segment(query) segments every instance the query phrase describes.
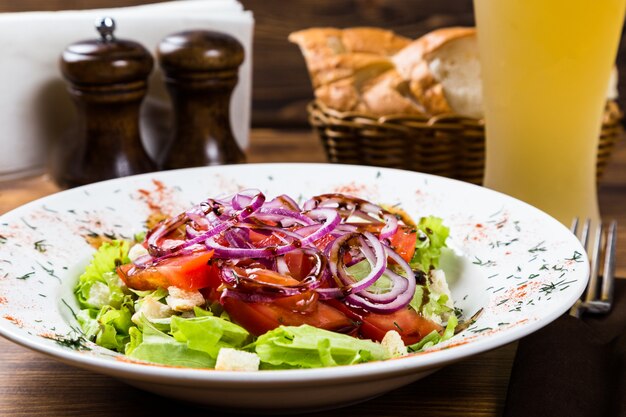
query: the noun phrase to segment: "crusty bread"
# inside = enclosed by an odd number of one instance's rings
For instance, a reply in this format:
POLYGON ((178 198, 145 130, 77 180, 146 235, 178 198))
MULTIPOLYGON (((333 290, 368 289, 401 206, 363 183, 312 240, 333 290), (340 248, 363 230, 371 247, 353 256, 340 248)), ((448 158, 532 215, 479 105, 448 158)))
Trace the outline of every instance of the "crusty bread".
MULTIPOLYGON (((305 59, 317 99, 329 107, 341 111, 357 111, 377 115, 400 113, 414 114, 419 113, 421 108, 403 95, 398 88, 403 81, 399 74, 395 71, 391 57, 411 43, 410 39, 397 35, 390 31, 377 28, 358 27, 347 29, 325 28, 313 28, 292 33, 288 39, 299 46, 305 59)), ((405 88, 407 96, 409 88, 405 88)))
POLYGON ((473 86, 463 85, 464 77, 463 65, 474 65, 475 51, 475 30, 470 28, 451 28, 434 31, 414 41, 383 29, 361 27, 347 29, 325 28, 313 28, 292 33, 288 38, 300 47, 308 68, 317 99, 326 105, 340 111, 358 111, 377 116, 402 113, 430 115, 453 112, 479 117, 476 111, 475 101, 481 97, 475 93, 480 89, 480 83, 474 83, 475 74, 472 70, 468 80, 473 86), (448 85, 453 89, 449 92, 445 90, 448 85))
POLYGON ((414 114, 423 114, 424 110, 419 103, 414 102, 410 97, 407 84, 395 69, 391 69, 364 83, 361 89, 361 101, 357 109, 375 116, 381 116, 395 114, 405 114, 409 115, 414 114))
POLYGON ((478 48, 474 28, 454 27, 436 30, 421 37, 413 42, 393 57, 393 61, 398 71, 404 79, 409 82, 410 91, 418 102, 422 103, 427 114, 433 115, 452 112, 464 116, 476 118, 482 117, 482 97, 480 73, 480 64, 478 58, 478 48))
POLYGON ((343 112, 354 111, 375 116, 381 116, 393 114, 423 114, 421 107, 409 98, 408 87, 403 88, 402 84, 406 84, 400 75, 393 68, 374 77, 367 77, 367 71, 356 72, 354 76, 338 80, 334 82, 322 85, 315 90, 316 98, 330 108, 343 112))
MULTIPOLYGON (((378 116, 397 114, 419 114, 430 116, 451 113, 477 119, 483 118, 482 83, 477 41, 475 28, 452 27, 435 30, 413 41, 386 30, 371 28, 336 29, 332 28, 314 28, 292 33, 288 39, 300 46, 309 70, 317 99, 329 107, 341 111, 356 111, 378 116)), ((617 74, 614 68, 607 93, 607 99, 615 99, 617 95, 617 74)))
POLYGON ((298 31, 289 35, 289 40, 299 46, 305 59, 314 89, 352 76, 356 72, 363 70, 374 76, 393 68, 390 56, 396 53, 410 43, 409 39, 394 34, 393 32, 376 28, 358 27, 349 29, 323 28, 314 28, 298 31))
POLYGON ((310 55, 319 56, 329 56, 346 53, 357 52, 388 56, 393 55, 411 43, 410 39, 398 35, 391 31, 372 27, 356 27, 347 29, 327 28, 312 28, 290 33, 288 40, 300 46, 305 58, 310 55))

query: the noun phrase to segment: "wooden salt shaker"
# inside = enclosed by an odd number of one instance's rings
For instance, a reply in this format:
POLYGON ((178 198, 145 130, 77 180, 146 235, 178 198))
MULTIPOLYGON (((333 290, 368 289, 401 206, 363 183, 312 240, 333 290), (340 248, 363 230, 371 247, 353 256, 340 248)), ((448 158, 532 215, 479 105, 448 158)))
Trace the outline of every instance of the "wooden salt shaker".
POLYGON ((235 140, 231 129, 229 112, 231 94, 238 81, 238 69, 244 58, 243 46, 234 38, 226 34, 210 31, 197 30, 177 33, 168 36, 161 41, 158 47, 157 56, 165 76, 165 81, 172 100, 174 112, 174 128, 171 140, 161 158, 161 168, 167 169, 246 162, 245 156, 235 140))
POLYGON ((139 109, 147 89, 147 78, 153 67, 153 58, 143 46, 133 41, 123 40, 114 38, 115 22, 110 18, 103 18, 95 23, 102 38, 72 44, 66 48, 61 57, 61 70, 69 85, 68 89, 78 110, 78 127, 73 149, 67 153, 64 170, 60 179, 63 185, 72 187, 102 180, 153 171, 155 167, 142 145, 139 127, 139 109))

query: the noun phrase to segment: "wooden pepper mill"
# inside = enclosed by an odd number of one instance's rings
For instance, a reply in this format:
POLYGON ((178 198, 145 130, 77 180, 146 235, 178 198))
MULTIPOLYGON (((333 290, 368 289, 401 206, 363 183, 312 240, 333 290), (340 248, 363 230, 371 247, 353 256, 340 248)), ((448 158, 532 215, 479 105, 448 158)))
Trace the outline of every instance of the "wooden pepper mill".
POLYGON ((174 127, 172 137, 161 158, 161 168, 168 169, 245 162, 245 156, 235 140, 231 129, 229 109, 231 94, 238 81, 238 69, 244 58, 243 47, 236 39, 223 33, 197 30, 177 33, 166 37, 159 44, 157 54, 160 65, 164 72, 166 84, 171 97, 174 111, 174 127))
POLYGON ((147 78, 153 67, 153 58, 145 48, 136 42, 114 39, 115 22, 110 18, 103 18, 95 23, 102 38, 72 44, 66 48, 61 57, 61 70, 69 85, 68 89, 77 107, 79 120, 73 148, 67 153, 64 170, 60 179, 63 185, 72 187, 102 180, 153 171, 155 167, 142 145, 139 127, 139 109, 147 89, 147 78))

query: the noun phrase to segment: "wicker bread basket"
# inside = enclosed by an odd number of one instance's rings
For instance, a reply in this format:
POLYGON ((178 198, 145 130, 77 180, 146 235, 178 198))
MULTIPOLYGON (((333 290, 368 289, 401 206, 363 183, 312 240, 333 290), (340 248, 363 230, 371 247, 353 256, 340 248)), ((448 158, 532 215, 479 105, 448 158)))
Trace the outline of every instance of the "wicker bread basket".
MULTIPOLYGON (((328 160, 334 163, 356 164, 397 168, 433 174, 457 179, 476 184, 482 184, 485 154, 484 121, 453 115, 438 116, 430 118, 418 116, 405 116, 399 115, 377 118, 364 114, 349 112, 340 112, 329 108, 318 101, 313 101, 307 107, 309 120, 321 138, 328 160)), ((615 145, 621 137, 623 129, 621 125, 622 113, 616 102, 608 101, 605 110, 598 149, 597 172, 598 179, 601 177, 615 145)))

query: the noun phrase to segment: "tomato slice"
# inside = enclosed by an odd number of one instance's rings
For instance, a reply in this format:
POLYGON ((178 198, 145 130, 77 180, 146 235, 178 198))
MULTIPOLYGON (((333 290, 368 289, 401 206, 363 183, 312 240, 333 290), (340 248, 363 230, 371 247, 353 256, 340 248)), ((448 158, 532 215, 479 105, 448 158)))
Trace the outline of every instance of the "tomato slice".
POLYGON ((360 323, 359 334, 364 338, 371 339, 375 341, 381 341, 389 330, 397 330, 406 345, 418 343, 421 339, 434 330, 441 332, 444 328, 433 321, 424 317, 411 308, 407 307, 394 313, 386 314, 371 313, 364 310, 350 307, 346 305, 340 300, 330 300, 325 301, 336 308, 352 320, 356 322, 360 323))
POLYGON ((221 283, 218 268, 209 262, 213 255, 213 251, 204 251, 188 255, 166 259, 157 265, 146 268, 140 268, 130 264, 123 265, 117 268, 118 275, 129 288, 140 290, 154 290, 160 287, 165 288, 173 286, 189 291, 209 287, 217 288, 221 283))
MULTIPOLYGON (((415 252, 415 248, 417 241, 417 231, 412 227, 404 225, 398 225, 397 231, 389 239, 390 245, 402 258, 408 262, 411 260, 415 252)), ((363 223, 361 224, 356 224, 360 231, 367 231, 378 234, 384 225, 378 224, 363 223)))
POLYGON ((440 332, 444 329, 440 325, 424 317, 411 308, 407 308, 388 314, 382 314, 370 313, 363 317, 363 321, 360 330, 361 336, 380 342, 389 330, 394 330, 398 332, 402 338, 405 344, 410 345, 418 342, 424 337, 434 330, 440 332))
POLYGON ((415 248, 417 241, 417 233, 415 229, 405 226, 399 226, 395 234, 390 239, 390 245, 405 261, 410 262, 414 255, 416 249, 415 248))
POLYGON ((317 301, 309 302, 306 311, 302 311, 301 307, 296 304, 302 300, 303 294, 291 297, 285 297, 274 303, 256 302, 249 302, 229 297, 223 299, 223 307, 233 320, 254 335, 261 335, 282 325, 291 326, 297 326, 305 324, 332 331, 347 333, 355 329, 355 324, 338 310, 323 302, 317 301))
POLYGON ((274 233, 268 234, 262 233, 253 229, 252 228, 249 232, 250 241, 255 247, 262 248, 260 247, 276 246, 284 244, 274 233))
MULTIPOLYGON (((222 298, 222 304, 225 310, 233 320, 255 335, 259 335, 283 325, 294 326, 305 324, 332 331, 349 332, 355 330, 355 324, 339 310, 319 300, 318 294, 313 291, 304 291, 293 296, 277 297, 271 302, 253 302, 231 297, 222 298)), ((257 283, 290 286, 297 285, 312 269, 314 261, 305 253, 301 251, 293 251, 286 255, 285 260, 291 276, 260 268, 252 268, 245 270, 235 268, 240 275, 246 274, 257 283)))
POLYGON ((284 255, 284 260, 287 265, 289 272, 294 279, 300 280, 304 279, 313 269, 315 265, 315 261, 313 257, 309 255, 302 251, 297 250, 295 251, 291 251, 284 255))

